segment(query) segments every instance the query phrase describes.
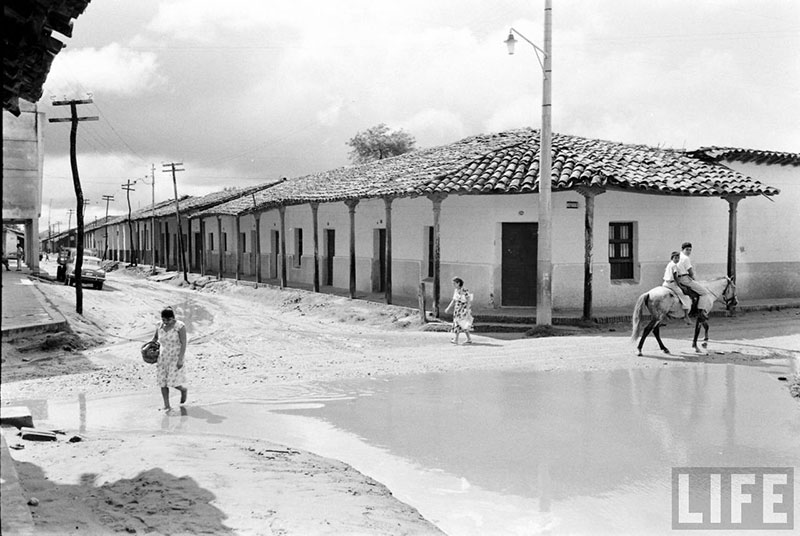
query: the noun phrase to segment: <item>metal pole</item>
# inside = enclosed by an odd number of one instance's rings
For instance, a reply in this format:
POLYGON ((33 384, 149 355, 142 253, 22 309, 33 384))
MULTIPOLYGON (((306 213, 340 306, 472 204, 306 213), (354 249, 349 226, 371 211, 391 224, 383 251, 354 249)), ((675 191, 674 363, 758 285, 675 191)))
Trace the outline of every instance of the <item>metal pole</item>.
POLYGON ((537 247, 537 288, 536 321, 537 325, 552 325, 552 225, 551 178, 552 156, 551 102, 552 66, 552 0, 545 0, 544 34, 543 86, 542 109, 542 122, 540 134, 540 174, 538 207, 539 217, 537 247))

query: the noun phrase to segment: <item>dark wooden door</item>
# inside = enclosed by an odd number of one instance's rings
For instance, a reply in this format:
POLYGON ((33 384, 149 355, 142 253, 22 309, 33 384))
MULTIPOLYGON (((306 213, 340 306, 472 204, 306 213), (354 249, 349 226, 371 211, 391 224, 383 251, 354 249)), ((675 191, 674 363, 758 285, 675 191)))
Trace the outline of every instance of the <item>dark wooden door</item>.
POLYGON ((502 306, 536 306, 537 254, 538 223, 502 223, 502 306))
POLYGON ((332 286, 333 284, 333 265, 335 253, 335 229, 325 229, 326 250, 325 267, 326 267, 325 276, 325 285, 332 286))
POLYGON ((379 277, 375 290, 377 292, 385 292, 386 268, 386 229, 378 229, 377 245, 378 249, 378 267, 379 277))

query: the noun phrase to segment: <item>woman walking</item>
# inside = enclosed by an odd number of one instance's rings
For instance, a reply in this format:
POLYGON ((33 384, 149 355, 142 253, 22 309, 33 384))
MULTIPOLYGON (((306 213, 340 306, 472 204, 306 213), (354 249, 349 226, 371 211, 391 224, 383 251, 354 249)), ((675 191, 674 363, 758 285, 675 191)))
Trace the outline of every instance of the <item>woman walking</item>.
POLYGON ((173 387, 181 392, 180 404, 184 404, 187 400, 188 390, 186 386, 186 379, 184 361, 187 343, 186 330, 184 323, 176 319, 173 309, 168 307, 161 311, 161 321, 151 341, 159 341, 161 346, 160 353, 157 363, 157 380, 160 387, 164 403, 164 410, 170 410, 169 388, 173 387))
POLYGON ((460 333, 464 332, 466 339, 465 344, 471 344, 472 340, 470 335, 473 325, 473 318, 471 312, 472 295, 468 290, 463 287, 463 279, 454 276, 453 280, 454 290, 453 298, 445 310, 446 314, 453 307, 453 324, 452 329, 454 334, 450 342, 457 345, 460 333))

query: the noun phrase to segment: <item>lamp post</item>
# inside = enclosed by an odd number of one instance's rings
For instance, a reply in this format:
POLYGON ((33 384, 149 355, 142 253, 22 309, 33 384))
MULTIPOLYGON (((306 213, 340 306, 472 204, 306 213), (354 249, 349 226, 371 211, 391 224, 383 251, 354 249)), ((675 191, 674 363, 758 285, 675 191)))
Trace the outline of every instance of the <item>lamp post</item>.
POLYGON ((540 135, 540 163, 538 209, 537 258, 537 286, 536 321, 537 325, 552 325, 552 212, 551 189, 552 149, 551 104, 552 62, 552 0, 545 0, 544 35, 544 49, 542 49, 512 27, 506 42, 509 54, 513 54, 516 41, 514 33, 533 46, 543 74, 542 117, 540 135))

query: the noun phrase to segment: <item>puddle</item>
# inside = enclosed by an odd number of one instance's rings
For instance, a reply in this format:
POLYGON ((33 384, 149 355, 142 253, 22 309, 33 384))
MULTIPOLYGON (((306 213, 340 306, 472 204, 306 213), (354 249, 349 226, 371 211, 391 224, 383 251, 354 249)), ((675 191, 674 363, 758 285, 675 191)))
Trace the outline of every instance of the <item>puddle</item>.
POLYGON ((437 374, 290 386, 238 393, 220 401, 218 393, 193 393, 196 403, 166 416, 157 411, 160 400, 158 391, 135 395, 37 404, 37 412, 53 426, 63 428, 160 431, 166 433, 206 433, 266 439, 341 460, 387 485, 397 498, 416 507, 427 518, 452 535, 527 534, 636 534, 671 533, 671 469, 686 466, 800 466, 800 407, 777 381, 777 373, 762 368, 727 365, 700 365, 696 367, 586 372, 481 372, 437 374))

